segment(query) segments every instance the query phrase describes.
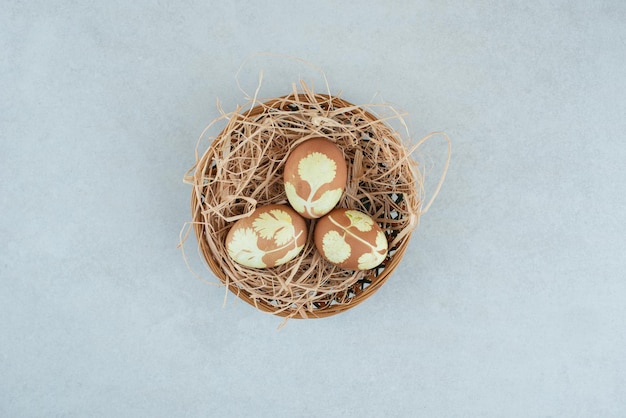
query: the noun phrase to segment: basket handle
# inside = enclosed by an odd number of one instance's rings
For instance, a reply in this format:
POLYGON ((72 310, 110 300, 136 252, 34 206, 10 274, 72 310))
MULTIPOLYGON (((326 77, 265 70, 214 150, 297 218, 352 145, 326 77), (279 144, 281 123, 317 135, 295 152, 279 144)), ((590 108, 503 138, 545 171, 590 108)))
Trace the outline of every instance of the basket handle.
POLYGON ((427 135, 422 138, 414 145, 410 151, 410 155, 428 140, 435 136, 439 135, 443 136, 446 141, 447 145, 447 155, 443 169, 443 170, 433 194, 428 201, 423 207, 420 211, 420 215, 425 214, 431 206, 435 199, 439 193, 444 181, 449 167, 451 156, 451 141, 449 137, 446 133, 437 131, 438 132, 433 132, 427 135))

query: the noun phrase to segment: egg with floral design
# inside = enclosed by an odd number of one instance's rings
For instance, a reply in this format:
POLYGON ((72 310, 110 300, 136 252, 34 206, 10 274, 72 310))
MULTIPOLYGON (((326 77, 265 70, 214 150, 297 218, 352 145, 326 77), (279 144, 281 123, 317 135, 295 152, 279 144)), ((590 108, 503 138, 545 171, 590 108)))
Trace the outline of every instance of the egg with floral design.
POLYGON ((326 260, 340 267, 350 270, 368 270, 376 267, 384 261, 388 251, 388 244, 385 234, 376 222, 368 215, 359 211, 347 209, 335 209, 317 221, 314 232, 314 239, 316 247, 326 260))
POLYGON ((289 206, 274 204, 258 207, 250 216, 240 219, 234 223, 226 237, 225 245, 229 257, 240 265, 255 268, 263 268, 279 266, 293 260, 302 250, 307 240, 307 226, 305 220, 289 206))
POLYGON ((332 142, 323 138, 314 138, 301 143, 292 150, 285 163, 283 176, 285 191, 289 202, 294 209, 305 218, 312 219, 318 218, 330 212, 337 204, 341 198, 346 186, 347 176, 347 165, 342 151, 332 142))

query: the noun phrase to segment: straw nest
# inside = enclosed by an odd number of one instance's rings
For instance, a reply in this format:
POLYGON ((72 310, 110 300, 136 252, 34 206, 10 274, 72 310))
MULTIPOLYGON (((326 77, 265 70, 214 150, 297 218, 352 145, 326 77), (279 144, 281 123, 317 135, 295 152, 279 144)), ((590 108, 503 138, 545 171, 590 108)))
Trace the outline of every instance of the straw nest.
MULTIPOLYGON (((245 301, 262 311, 289 318, 320 318, 340 313, 364 301, 385 283, 404 255, 411 235, 419 220, 423 193, 422 178, 401 135, 387 123, 390 119, 401 120, 401 116, 390 107, 383 109, 390 115, 385 118, 376 117, 369 106, 356 106, 344 99, 326 94, 316 94, 303 84, 303 89, 294 88, 291 94, 262 102, 253 98, 248 105, 219 118, 228 122, 212 143, 187 174, 186 181, 193 186, 191 198, 192 223, 200 252, 211 270, 229 290, 245 301), (368 213, 385 232, 389 245, 389 253, 380 267, 366 271, 352 271, 339 268, 327 262, 316 250, 312 237, 315 221, 309 221, 309 239, 300 256, 284 265, 267 269, 246 268, 232 261, 226 253, 225 238, 234 221, 247 216, 258 206, 269 204, 288 204, 283 185, 282 175, 285 159, 292 148, 313 137, 323 137, 333 142, 343 151, 348 167, 347 188, 338 206, 368 213)), ((208 127, 199 139, 205 138, 208 127)))

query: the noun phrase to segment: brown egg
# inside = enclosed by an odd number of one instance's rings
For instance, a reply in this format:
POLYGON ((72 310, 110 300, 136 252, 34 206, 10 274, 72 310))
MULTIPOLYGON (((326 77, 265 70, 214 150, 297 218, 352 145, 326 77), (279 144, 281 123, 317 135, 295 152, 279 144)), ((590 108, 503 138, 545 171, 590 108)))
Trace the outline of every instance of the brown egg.
POLYGON ((347 173, 347 166, 342 151, 331 141, 321 138, 315 138, 303 142, 291 151, 285 163, 284 172, 284 186, 290 204, 296 211, 306 218, 311 219, 318 218, 329 212, 337 205, 346 187, 347 173))
POLYGON ((359 211, 346 209, 336 209, 317 221, 314 233, 315 244, 319 252, 330 262, 340 267, 351 270, 366 270, 371 269, 381 264, 387 255, 388 245, 384 232, 370 216, 359 211))
POLYGON ((295 258, 302 250, 307 240, 307 226, 305 220, 287 205, 268 205, 257 208, 249 217, 238 220, 232 227, 227 235, 225 244, 229 256, 236 262, 244 266, 257 268, 274 267, 285 263, 295 258))

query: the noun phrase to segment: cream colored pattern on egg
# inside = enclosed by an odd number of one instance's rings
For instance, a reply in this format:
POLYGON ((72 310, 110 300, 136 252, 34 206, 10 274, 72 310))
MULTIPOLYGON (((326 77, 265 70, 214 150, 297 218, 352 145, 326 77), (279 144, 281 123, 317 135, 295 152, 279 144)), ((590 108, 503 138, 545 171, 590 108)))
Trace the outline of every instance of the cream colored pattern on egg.
POLYGON ((333 181, 336 175, 336 163, 324 154, 319 152, 313 152, 300 160, 298 164, 298 174, 300 178, 308 183, 310 187, 310 195, 305 199, 297 194, 295 186, 289 182, 285 182, 285 190, 289 201, 296 211, 307 214, 312 217, 317 217, 329 212, 337 203, 340 199, 343 193, 343 188, 334 189, 325 191, 317 200, 312 199, 322 186, 333 181))
POLYGON ((242 264, 250 267, 263 268, 267 267, 267 266, 262 259, 267 253, 258 247, 258 234, 251 228, 242 228, 234 231, 232 239, 228 245, 227 248, 229 255, 232 259, 242 264))
POLYGON ((327 259, 333 263, 342 263, 350 257, 351 251, 351 247, 345 240, 345 238, 336 231, 329 231, 322 237, 322 245, 324 254, 327 259))
POLYGON ((349 218, 351 225, 355 227, 360 231, 364 232, 373 230, 372 229, 374 221, 370 217, 365 215, 358 211, 352 210, 347 210, 343 213, 349 218))
POLYGON ((262 238, 269 239, 274 239, 276 245, 283 245, 295 238, 295 229, 293 225, 291 216, 286 212, 278 209, 274 209, 267 212, 262 213, 254 220, 253 225, 254 229, 262 238))
POLYGON ((378 231, 375 243, 376 247, 372 248, 370 252, 365 253, 360 256, 358 260, 358 266, 360 270, 367 270, 375 267, 382 263, 385 259, 388 245, 384 234, 382 231, 378 231))

